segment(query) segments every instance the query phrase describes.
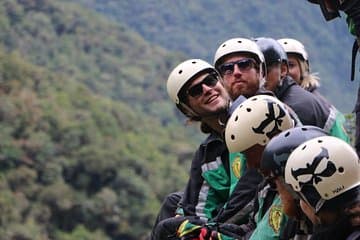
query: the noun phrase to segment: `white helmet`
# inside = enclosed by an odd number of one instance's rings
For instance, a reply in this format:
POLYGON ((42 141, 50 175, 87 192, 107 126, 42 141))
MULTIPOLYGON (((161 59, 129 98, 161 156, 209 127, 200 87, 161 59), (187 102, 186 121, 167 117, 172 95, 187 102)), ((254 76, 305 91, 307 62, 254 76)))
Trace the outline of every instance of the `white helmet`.
POLYGON ((226 144, 230 152, 241 152, 257 144, 266 145, 271 138, 275 135, 294 126, 294 122, 284 104, 276 98, 268 95, 256 95, 246 100, 239 106, 235 110, 229 119, 225 131, 225 138, 226 144))
POLYGON ((303 44, 299 41, 295 39, 287 38, 282 38, 284 39, 279 39, 277 40, 282 46, 287 54, 296 54, 300 55, 303 59, 303 60, 308 61, 308 54, 303 44))
POLYGON ((265 61, 263 54, 255 42, 249 39, 243 38, 232 38, 222 43, 217 50, 214 57, 214 64, 215 68, 217 68, 219 64, 221 59, 226 56, 233 53, 248 53, 252 54, 256 57, 256 61, 259 63, 264 63, 265 61))
POLYGON ((200 59, 190 59, 181 63, 174 68, 170 74, 167 81, 167 90, 168 94, 172 100, 173 101, 177 104, 180 104, 180 100, 178 95, 182 87, 197 74, 206 70, 211 70, 216 71, 215 68, 205 61, 200 59))
POLYGON ((290 184, 294 190, 318 212, 325 202, 330 200, 352 189, 360 184, 360 165, 358 156, 352 147, 344 141, 338 138, 331 136, 322 136, 307 141, 296 148, 289 156, 285 169, 285 179, 286 183, 290 184))

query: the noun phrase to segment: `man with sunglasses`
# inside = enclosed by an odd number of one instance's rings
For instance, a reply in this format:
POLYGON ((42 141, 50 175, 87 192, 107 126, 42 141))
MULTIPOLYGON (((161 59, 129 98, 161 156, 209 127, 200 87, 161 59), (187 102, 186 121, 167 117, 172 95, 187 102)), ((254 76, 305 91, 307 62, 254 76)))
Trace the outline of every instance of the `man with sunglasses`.
POLYGON ((268 90, 274 92, 275 96, 294 110, 301 122, 305 125, 313 125, 321 128, 329 134, 340 138, 348 142, 350 141, 343 125, 344 121, 342 114, 339 114, 337 110, 330 105, 324 98, 320 98, 300 87, 289 74, 288 60, 287 55, 284 49, 278 41, 274 39, 265 37, 255 38, 255 41, 264 55, 265 59, 267 72, 264 87, 268 90))
MULTIPOLYGON (((225 88, 228 92, 231 98, 234 99, 242 95, 248 98, 257 95, 273 95, 273 93, 263 88, 265 72, 265 58, 255 42, 246 38, 231 38, 220 44, 214 55, 214 66, 219 72, 223 79, 225 88)), ((242 197, 242 191, 237 184, 237 180, 241 179, 241 174, 237 173, 246 171, 246 162, 244 156, 238 152, 232 152, 230 155, 231 177, 232 186, 231 187, 231 198, 229 201, 228 209, 233 209, 233 211, 229 211, 221 217, 217 218, 221 222, 229 222, 241 224, 243 221, 243 211, 239 210, 240 206, 235 205, 237 200, 242 197), (240 214, 234 214, 237 210, 240 214), (227 216, 233 216, 230 218, 227 216)), ((292 117, 297 118, 290 108, 292 117)))
POLYGON ((252 40, 244 38, 233 38, 221 43, 216 52, 214 58, 214 65, 221 75, 224 81, 224 86, 232 99, 236 99, 238 96, 242 95, 248 98, 257 94, 264 81, 265 67, 265 60, 263 55, 259 48, 252 40))
MULTIPOLYGON (((230 191, 229 153, 223 140, 223 134, 231 100, 228 94, 220 81, 221 79, 214 67, 202 60, 198 59, 191 59, 183 62, 173 69, 169 76, 167 83, 167 90, 170 97, 176 105, 179 110, 192 121, 200 121, 202 132, 209 135, 200 146, 196 152, 192 161, 189 181, 185 189, 179 204, 182 213, 178 216, 165 219, 161 219, 156 223, 152 233, 151 239, 176 239, 193 235, 198 235, 201 227, 209 221, 215 218, 221 212, 229 197, 230 191)), ((252 198, 255 193, 255 186, 262 180, 258 173, 249 170, 246 176, 240 184, 248 189, 252 187, 253 191, 246 190, 240 204, 245 206, 252 198)), ((243 99, 240 97, 237 101, 242 103, 243 99)))

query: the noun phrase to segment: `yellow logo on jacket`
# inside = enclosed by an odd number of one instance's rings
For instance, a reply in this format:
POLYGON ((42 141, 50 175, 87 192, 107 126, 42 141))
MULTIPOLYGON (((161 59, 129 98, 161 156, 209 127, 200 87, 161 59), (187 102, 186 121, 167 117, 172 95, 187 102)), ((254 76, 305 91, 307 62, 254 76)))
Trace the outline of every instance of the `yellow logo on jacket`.
POLYGON ((232 168, 232 171, 235 176, 235 177, 239 179, 240 178, 241 170, 241 160, 239 155, 237 155, 233 161, 231 168, 232 168))
POLYGON ((280 205, 275 205, 271 207, 269 213, 269 224, 275 233, 279 233, 281 224, 282 214, 283 214, 282 210, 282 206, 280 205))

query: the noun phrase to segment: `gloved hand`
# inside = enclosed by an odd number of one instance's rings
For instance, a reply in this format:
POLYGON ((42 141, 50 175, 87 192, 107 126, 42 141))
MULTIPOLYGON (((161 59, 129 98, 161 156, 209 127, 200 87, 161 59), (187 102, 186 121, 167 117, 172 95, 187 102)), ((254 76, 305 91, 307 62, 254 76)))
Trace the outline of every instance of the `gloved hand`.
POLYGON ((216 230, 212 230, 210 234, 209 240, 231 240, 240 239, 246 234, 246 230, 247 230, 245 226, 240 226, 235 224, 231 224, 225 223, 216 227, 216 230))
POLYGON ((179 236, 181 240, 210 240, 210 236, 211 232, 207 227, 203 227, 198 225, 195 225, 186 220, 180 226, 178 230, 178 236, 179 236))
POLYGON ((202 227, 200 231, 199 238, 197 239, 202 240, 210 240, 211 238, 211 230, 207 229, 209 228, 203 227, 202 227))
POLYGON ((192 223, 188 220, 184 220, 178 228, 177 231, 177 236, 182 240, 195 240, 198 238, 201 231, 202 226, 195 224, 192 223))

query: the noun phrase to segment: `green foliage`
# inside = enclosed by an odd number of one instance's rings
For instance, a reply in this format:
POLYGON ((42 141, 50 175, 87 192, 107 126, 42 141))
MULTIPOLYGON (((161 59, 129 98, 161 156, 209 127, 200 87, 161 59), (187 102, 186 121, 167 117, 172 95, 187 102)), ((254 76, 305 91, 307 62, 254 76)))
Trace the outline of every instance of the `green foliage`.
MULTIPOLYGON (((349 33, 344 16, 332 21, 326 22, 321 13, 319 5, 312 4, 307 1, 238 1, 224 0, 220 2, 216 0, 208 0, 192 1, 188 0, 178 1, 157 1, 139 0, 136 5, 132 1, 100 0, 76 0, 89 8, 93 9, 107 17, 130 27, 150 42, 157 44, 173 51, 180 51, 192 57, 205 59, 212 63, 214 54, 219 44, 231 37, 256 37, 267 36, 275 39, 289 37, 301 40, 309 52, 311 68, 313 72, 318 72, 321 79, 320 91, 342 111, 346 113, 352 112, 355 99, 357 83, 350 82, 351 51, 354 37, 349 33), (341 91, 342 97, 338 97, 341 91)), ((358 80, 360 74, 356 74, 358 80)))
MULTIPOLYGON (((170 191, 176 191, 183 187, 187 178, 186 167, 178 163, 176 151, 190 153, 194 150, 194 146, 172 112, 171 103, 162 100, 158 103, 164 108, 158 110, 154 101, 153 108, 140 104, 130 106, 124 102, 113 100, 121 96, 116 92, 116 97, 110 92, 119 90, 117 84, 109 85, 95 81, 96 77, 100 75, 110 81, 116 79, 114 75, 98 74, 92 71, 97 68, 95 62, 96 54, 101 58, 106 57, 106 51, 113 51, 111 45, 107 50, 103 44, 92 53, 78 52, 76 37, 82 38, 82 27, 90 30, 80 10, 68 10, 66 5, 58 5, 45 1, 8 1, 0 5, 0 10, 6 10, 10 27, 7 37, 12 39, 9 43, 0 37, 0 81, 0 131, 2 138, 0 145, 0 169, 2 194, 0 198, 1 221, 0 234, 6 239, 141 239, 148 233, 152 225, 163 197, 170 191), (72 14, 79 15, 81 21, 77 23, 79 28, 67 24, 62 26, 62 21, 75 18, 72 14), (58 41, 59 45, 52 43, 60 32, 68 36, 58 41), (64 8, 70 12, 61 18, 55 14, 64 8), (62 51, 56 59, 52 53, 55 48, 62 51), (160 115, 167 115, 163 125, 160 115), (61 61, 60 68, 53 67, 61 61), (181 149, 171 146, 182 145, 181 149), (164 176, 170 181, 162 181, 164 176), (58 27, 54 22, 60 22, 58 27), (175 151, 168 151, 169 147, 175 151)), ((107 70, 111 69, 118 71, 116 67, 123 59, 112 54, 112 61, 105 64, 107 70)), ((143 75, 154 63, 149 64, 144 62, 143 68, 132 68, 143 75)), ((141 81, 138 76, 134 81, 152 88, 151 84, 141 81)), ((158 98, 156 91, 165 92, 164 88, 159 86, 153 94, 158 98)), ((121 89, 125 93, 132 97, 134 93, 121 89)), ((143 97, 150 100, 149 94, 143 97)))
POLYGON ((109 239, 102 231, 98 230, 94 232, 87 229, 84 226, 80 225, 77 227, 70 233, 63 232, 59 231, 56 235, 56 239, 63 240, 71 240, 75 239, 82 240, 96 240, 101 239, 105 240, 109 239))
MULTIPOLYGON (((184 53, 170 53, 162 48, 149 43, 124 25, 111 21, 68 0, 5 0, 0 3, 0 131, 0 239, 122 239, 133 240, 144 239, 151 227, 164 196, 170 192, 181 190, 186 182, 190 160, 197 144, 203 137, 198 132, 197 125, 187 127, 183 125, 184 119, 168 98, 164 84, 170 69, 185 57, 184 53)), ((143 11, 149 5, 141 0, 138 5, 128 1, 105 1, 103 11, 123 18, 126 11, 143 21, 134 25, 147 31, 152 36, 159 35, 159 28, 168 37, 163 40, 177 46, 184 46, 192 53, 196 47, 200 53, 216 47, 219 35, 222 41, 230 34, 221 32, 226 29, 238 33, 240 28, 246 33, 252 31, 253 17, 235 23, 217 14, 228 9, 233 14, 240 9, 210 1, 206 1, 206 9, 219 9, 215 11, 204 10, 204 2, 160 1, 161 12, 156 4, 149 8, 157 11, 143 11), (195 34, 186 33, 187 29, 204 35, 207 41, 195 34), (189 13, 184 22, 178 12, 189 13), (175 28, 178 23, 183 24, 181 32, 175 28), (219 22, 231 27, 217 28, 219 22), (179 7, 190 11, 173 11, 179 7), (215 30, 210 31, 209 26, 215 26, 215 30)), ((256 3, 245 3, 243 8, 250 13, 262 12, 256 3)), ((255 22, 254 26, 266 33, 267 24, 255 22)), ((353 116, 349 116, 348 130, 353 132, 353 116)), ((88 6, 95 7, 96 1, 86 1, 88 6)), ((296 24, 292 24, 294 30, 301 28, 296 24)), ((273 3, 272 12, 278 6, 273 3)), ((176 49, 188 53, 186 49, 176 49)), ((328 34, 321 33, 324 38, 328 34)))

